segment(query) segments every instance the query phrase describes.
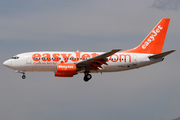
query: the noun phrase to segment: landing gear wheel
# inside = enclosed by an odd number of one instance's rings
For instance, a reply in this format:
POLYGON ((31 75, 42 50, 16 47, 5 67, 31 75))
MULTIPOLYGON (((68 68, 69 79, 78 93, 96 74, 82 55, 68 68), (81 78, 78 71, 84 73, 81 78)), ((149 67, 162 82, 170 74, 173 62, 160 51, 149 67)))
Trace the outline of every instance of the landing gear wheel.
POLYGON ((92 77, 92 75, 91 74, 87 74, 86 76, 88 79, 89 81, 92 77))
POLYGON ((84 76, 84 81, 87 82, 89 81, 86 76, 85 78, 84 76))
POLYGON ((22 79, 25 79, 27 77, 24 75, 23 74, 22 79))
POLYGON ((85 74, 84 79, 85 82, 88 82, 92 77, 92 75, 90 74, 85 74))

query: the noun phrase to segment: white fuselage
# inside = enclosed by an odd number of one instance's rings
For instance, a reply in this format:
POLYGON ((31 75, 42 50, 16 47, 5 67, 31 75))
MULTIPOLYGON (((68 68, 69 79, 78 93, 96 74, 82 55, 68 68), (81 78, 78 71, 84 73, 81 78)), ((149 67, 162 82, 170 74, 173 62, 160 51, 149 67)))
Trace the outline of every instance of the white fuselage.
MULTIPOLYGON (((59 52, 53 51, 55 52, 44 51, 46 52, 30 52, 19 54, 4 62, 3 64, 8 67, 12 69, 27 72, 29 71, 34 72, 56 72, 57 70, 57 65, 60 64, 65 63, 72 64, 94 57, 98 55, 103 54, 103 52, 59 52)), ((88 71, 92 73, 95 72, 112 72, 128 70, 141 67, 152 64, 162 61, 162 58, 154 59, 149 59, 149 56, 154 54, 129 53, 117 52, 119 53, 114 54, 109 57, 108 58, 107 65, 102 65, 102 69, 98 70, 94 70, 88 71)), ((85 71, 86 70, 80 69, 82 70, 77 71, 77 73, 81 73, 85 71)))

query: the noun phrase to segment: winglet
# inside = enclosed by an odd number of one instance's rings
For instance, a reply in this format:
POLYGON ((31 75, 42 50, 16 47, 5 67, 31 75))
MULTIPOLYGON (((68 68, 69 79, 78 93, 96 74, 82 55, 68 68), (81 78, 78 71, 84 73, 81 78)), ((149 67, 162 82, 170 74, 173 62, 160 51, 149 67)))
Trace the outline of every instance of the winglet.
POLYGON ((112 49, 112 51, 121 51, 123 49, 112 49))

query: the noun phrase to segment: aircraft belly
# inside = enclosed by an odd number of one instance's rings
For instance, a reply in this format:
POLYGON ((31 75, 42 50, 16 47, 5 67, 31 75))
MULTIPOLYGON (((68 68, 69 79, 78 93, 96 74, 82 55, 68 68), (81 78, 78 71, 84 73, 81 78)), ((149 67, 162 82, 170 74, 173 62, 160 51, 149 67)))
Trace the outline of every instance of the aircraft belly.
POLYGON ((159 62, 163 61, 162 60, 162 58, 158 58, 160 59, 151 59, 145 60, 141 60, 138 66, 139 67, 141 67, 153 64, 159 62))
POLYGON ((121 62, 119 63, 111 63, 107 66, 102 66, 105 68, 99 71, 104 72, 110 72, 121 71, 131 69, 133 69, 131 68, 135 66, 131 63, 127 62, 121 62))

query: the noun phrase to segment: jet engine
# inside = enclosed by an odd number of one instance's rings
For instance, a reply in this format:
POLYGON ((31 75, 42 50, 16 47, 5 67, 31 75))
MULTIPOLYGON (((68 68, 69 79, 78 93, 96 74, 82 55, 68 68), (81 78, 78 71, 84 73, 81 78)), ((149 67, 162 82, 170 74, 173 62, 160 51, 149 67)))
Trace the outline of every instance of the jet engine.
POLYGON ((57 72, 55 74, 56 77, 73 77, 73 75, 77 73, 77 68, 76 64, 58 64, 57 67, 57 72))

